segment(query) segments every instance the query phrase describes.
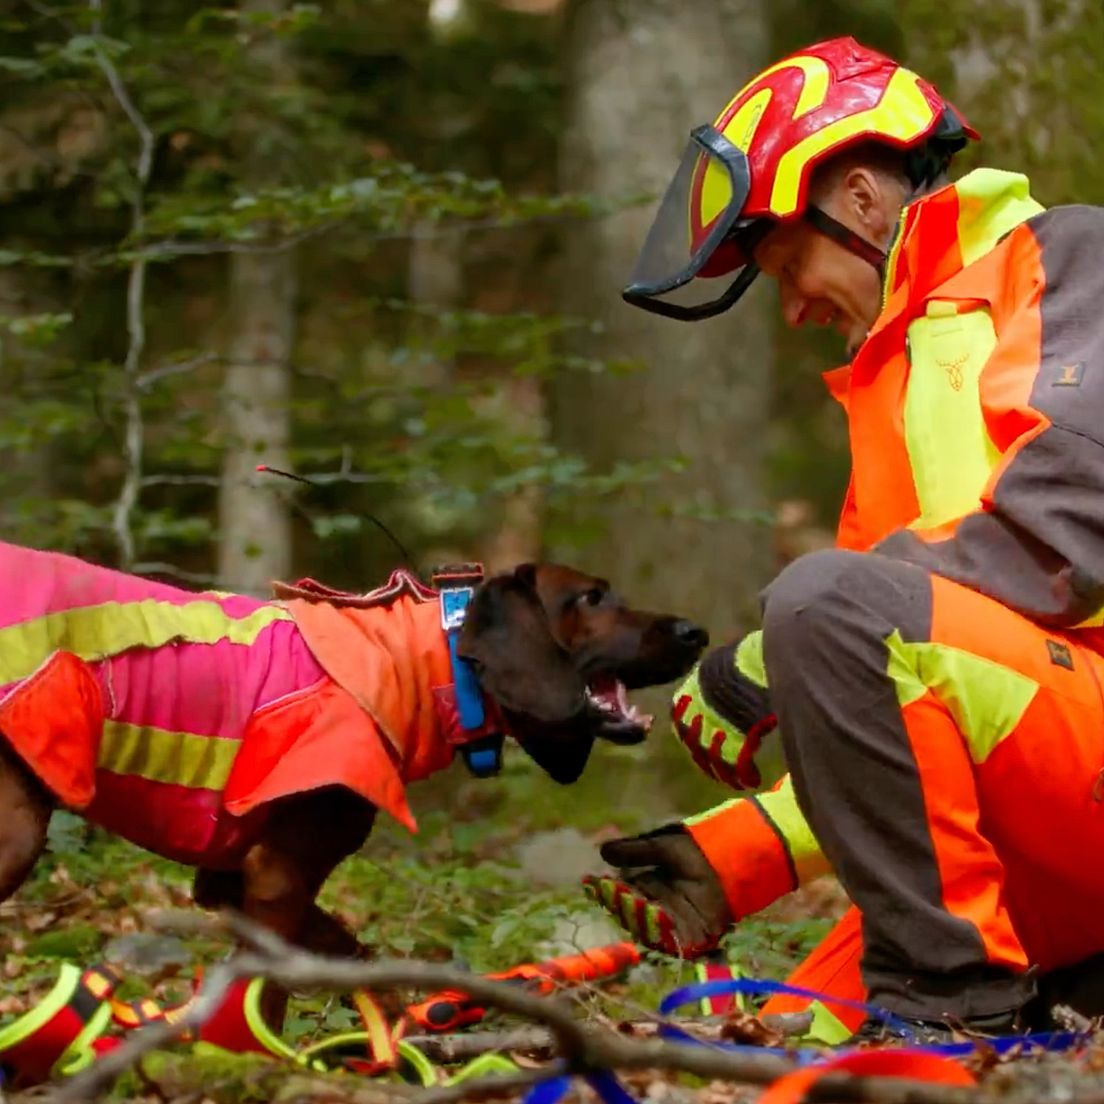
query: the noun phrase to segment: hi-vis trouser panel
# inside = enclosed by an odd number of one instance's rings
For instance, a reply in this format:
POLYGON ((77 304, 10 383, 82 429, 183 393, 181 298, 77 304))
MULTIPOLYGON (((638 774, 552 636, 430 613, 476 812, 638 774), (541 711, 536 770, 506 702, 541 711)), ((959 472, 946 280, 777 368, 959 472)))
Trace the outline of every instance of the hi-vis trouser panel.
POLYGON ((884 556, 832 550, 808 555, 785 570, 766 593, 763 653, 798 801, 821 848, 864 918, 863 974, 871 999, 907 1016, 984 1015, 1015 1007, 1031 994, 1026 968, 1054 969, 1104 950, 1104 881, 1089 856, 1104 846, 1104 811, 1097 782, 1104 765, 1104 658, 1084 646, 1082 634, 1051 632, 977 592, 884 556))

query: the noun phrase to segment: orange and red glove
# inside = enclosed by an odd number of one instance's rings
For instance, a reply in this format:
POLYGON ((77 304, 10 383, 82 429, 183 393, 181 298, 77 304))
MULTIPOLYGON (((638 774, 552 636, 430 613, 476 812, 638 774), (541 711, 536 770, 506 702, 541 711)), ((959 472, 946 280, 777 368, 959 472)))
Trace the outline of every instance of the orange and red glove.
POLYGON ((619 869, 616 876, 592 875, 584 879, 584 889, 588 896, 610 912, 634 940, 647 947, 678 957, 693 958, 712 951, 733 922, 721 883, 692 836, 680 823, 674 823, 638 836, 608 841, 599 849, 604 861, 619 869))

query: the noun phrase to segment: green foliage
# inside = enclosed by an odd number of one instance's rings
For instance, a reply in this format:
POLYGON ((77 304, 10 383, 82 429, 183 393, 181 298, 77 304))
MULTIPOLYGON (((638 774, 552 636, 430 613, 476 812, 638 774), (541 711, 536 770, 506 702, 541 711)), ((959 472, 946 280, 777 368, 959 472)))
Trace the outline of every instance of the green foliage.
MULTIPOLYGON (((575 932, 603 913, 585 900, 576 884, 539 886, 518 862, 516 846, 532 833, 573 823, 585 829, 619 819, 626 829, 644 826, 648 811, 638 810, 639 824, 599 786, 591 785, 577 809, 569 807, 534 767, 513 756, 504 778, 465 783, 465 813, 448 815, 430 795, 422 794, 418 810, 421 831, 415 840, 390 822, 381 821, 364 851, 342 864, 325 886, 320 903, 336 912, 381 956, 416 957, 488 972, 569 952, 575 932)), ((53 984, 60 959, 85 966, 111 956, 120 932, 148 933, 149 911, 188 905, 191 870, 151 856, 63 811, 50 824, 50 849, 18 896, 18 909, 0 935, 0 949, 12 998, 29 1003, 53 984)), ((782 978, 822 935, 829 921, 774 918, 745 920, 725 941, 725 952, 745 976, 782 978)), ((643 966, 580 997, 580 1014, 638 1018, 674 988, 694 980, 689 966, 649 953, 643 966)), ((169 968, 140 967, 123 959, 123 1000, 152 996, 168 1007, 188 998, 195 966, 219 961, 228 950, 224 941, 189 936, 169 968)), ((295 993, 283 1037, 296 1047, 360 1026, 354 1008, 335 994, 295 993)), ((253 1068, 197 1051, 173 1076, 233 1077, 253 1068)), ((423 995, 408 991, 398 996, 410 1001, 423 995)), ((487 1027, 503 1026, 492 1015, 487 1027)))
POLYGON ((911 60, 953 97, 984 139, 961 159, 965 167, 983 164, 1028 173, 1038 199, 1047 205, 1104 202, 1104 171, 1098 154, 1104 135, 1104 79, 1098 62, 1104 47, 1104 8, 1081 0, 1050 0, 1038 5, 1002 0, 980 7, 964 3, 938 4, 931 0, 915 0, 901 15, 911 60))
POLYGON ((536 487, 595 500, 655 475, 655 464, 595 472, 549 443, 541 419, 520 419, 501 394, 504 380, 634 369, 556 353, 558 338, 581 322, 524 311, 507 314, 411 299, 404 275, 415 235, 454 234, 460 250, 465 226, 539 236, 543 223, 599 216, 609 205, 553 192, 551 174, 557 81, 551 23, 477 3, 463 28, 442 36, 427 22, 425 4, 377 4, 291 5, 269 14, 170 1, 153 12, 124 0, 106 3, 100 16, 81 0, 66 0, 50 8, 18 3, 0 70, 14 104, 34 121, 23 142, 41 147, 34 169, 39 186, 0 210, 0 266, 58 308, 0 318, 0 383, 10 399, 0 420, 0 445, 26 457, 37 473, 0 473, 7 537, 112 559, 118 522, 113 505, 133 460, 126 460, 127 417, 141 410, 143 455, 137 502, 129 520, 139 560, 177 567, 185 579, 211 572, 216 486, 227 439, 218 408, 223 355, 217 317, 228 251, 298 249, 301 314, 322 341, 304 341, 292 369, 292 463, 318 476, 319 490, 298 498, 312 571, 360 587, 394 563, 395 552, 363 518, 377 515, 415 548, 471 545, 495 527, 508 499, 536 487), (134 307, 144 325, 145 345, 130 377, 122 369, 133 340, 134 307), (138 177, 141 127, 153 137, 153 160, 147 185, 138 177), (127 308, 127 287, 142 261, 150 264, 141 300, 127 308), (188 317, 197 309, 213 321, 197 330, 188 317))

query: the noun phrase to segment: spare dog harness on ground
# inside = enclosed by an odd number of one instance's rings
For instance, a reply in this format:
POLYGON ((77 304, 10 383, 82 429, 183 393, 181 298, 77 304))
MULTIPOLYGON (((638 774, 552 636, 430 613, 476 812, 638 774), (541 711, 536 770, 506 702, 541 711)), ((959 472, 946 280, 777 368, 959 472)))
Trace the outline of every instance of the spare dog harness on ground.
MULTIPOLYGON (((385 585, 361 596, 331 590, 311 580, 276 587, 278 603, 238 595, 195 593, 91 565, 72 557, 0 544, 0 733, 59 801, 130 841, 177 861, 219 869, 237 863, 263 824, 266 802, 329 785, 344 785, 416 831, 404 787, 448 765, 456 751, 471 745, 474 773, 493 772, 501 743, 492 706, 475 728, 465 728, 459 717, 453 653, 442 625, 441 595, 404 570, 396 570, 385 585)), ((469 567, 444 579, 447 594, 473 590, 481 574, 469 567)), ((466 680, 461 698, 470 717, 472 684, 466 680)), ((448 609, 465 603, 462 596, 447 598, 448 609)))

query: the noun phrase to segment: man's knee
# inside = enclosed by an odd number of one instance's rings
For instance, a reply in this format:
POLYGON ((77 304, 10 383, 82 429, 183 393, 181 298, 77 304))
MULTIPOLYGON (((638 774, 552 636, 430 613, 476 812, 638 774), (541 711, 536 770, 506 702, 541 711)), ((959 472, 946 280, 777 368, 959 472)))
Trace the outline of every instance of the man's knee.
POLYGON ((765 590, 763 628, 768 671, 772 654, 776 659, 830 646, 840 635, 879 640, 896 628, 905 639, 928 639, 931 620, 931 578, 922 569, 875 554, 829 549, 809 553, 787 566, 765 590))
POLYGON ((862 569, 863 554, 837 549, 825 549, 806 554, 788 565, 767 587, 763 596, 764 615, 763 624, 765 637, 785 638, 800 637, 807 625, 831 616, 832 608, 838 603, 841 577, 847 573, 862 569))

